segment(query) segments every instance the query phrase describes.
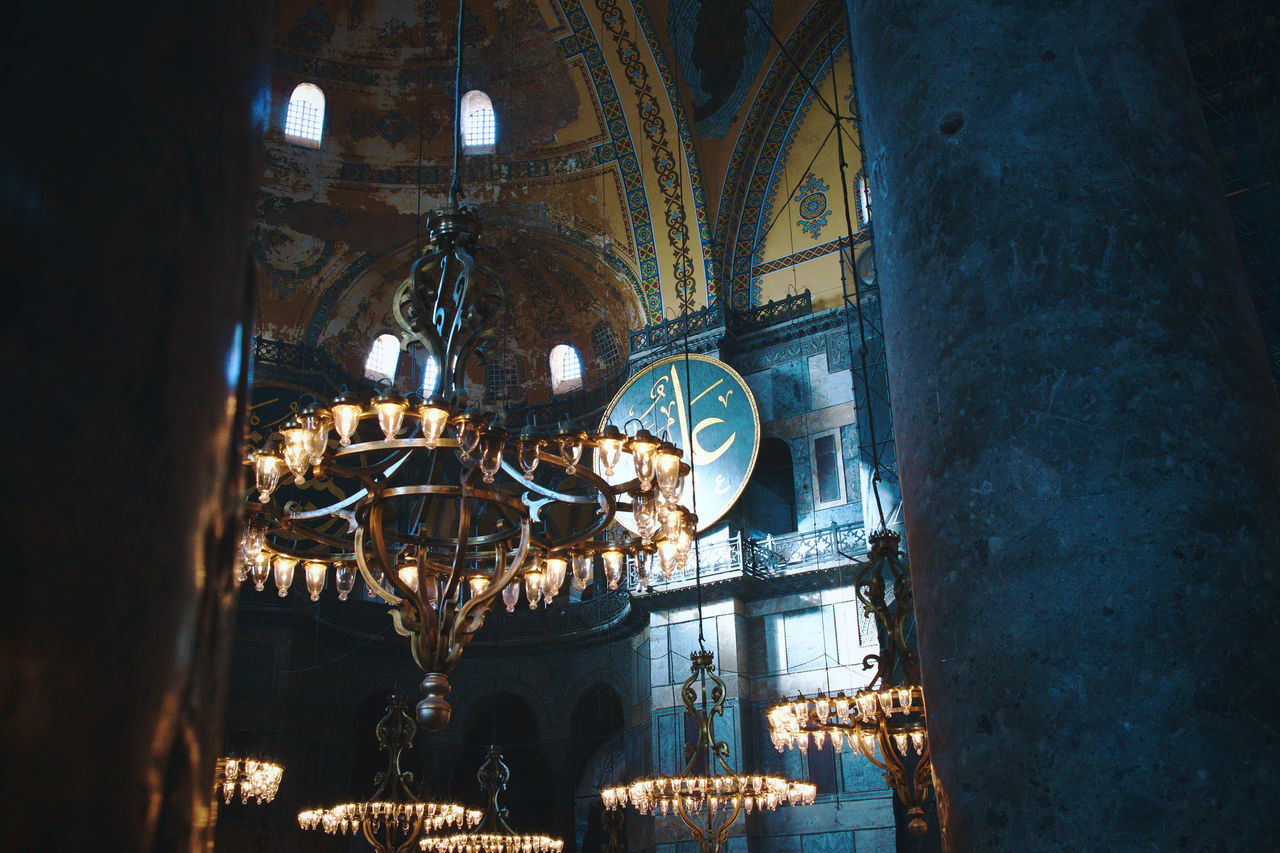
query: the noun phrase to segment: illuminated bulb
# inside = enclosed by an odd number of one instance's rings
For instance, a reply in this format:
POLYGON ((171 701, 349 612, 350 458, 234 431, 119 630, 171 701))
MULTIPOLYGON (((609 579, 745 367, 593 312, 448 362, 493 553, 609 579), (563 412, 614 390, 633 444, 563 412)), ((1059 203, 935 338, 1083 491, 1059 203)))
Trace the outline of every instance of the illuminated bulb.
POLYGON ((282 458, 276 453, 266 450, 262 450, 253 453, 253 462, 256 488, 258 489, 258 503, 266 503, 278 484, 281 475, 286 467, 282 458))
POLYGON ((835 708, 838 720, 843 724, 847 725, 849 720, 850 702, 847 696, 842 692, 835 698, 835 708))
POLYGON ((894 733, 892 737, 896 748, 899 755, 904 756, 908 755, 908 735, 905 733, 894 733))
POLYGON ((422 404, 419 411, 422 419, 422 435, 430 446, 434 446, 442 436, 449 419, 449 410, 441 398, 434 396, 422 404))
POLYGON ((407 558, 403 564, 397 569, 397 574, 400 581, 416 593, 419 589, 420 578, 419 573, 419 567, 416 559, 412 558, 407 558))
POLYGON ((595 441, 598 451, 598 458, 603 469, 603 473, 608 477, 613 476, 615 468, 621 457, 624 440, 622 433, 612 424, 607 424, 595 441))
POLYGON ((472 597, 479 596, 487 590, 490 584, 490 578, 482 576, 474 576, 469 579, 470 590, 472 597))
POLYGON ((674 500, 680 483, 681 451, 668 441, 663 441, 653 454, 654 470, 659 488, 668 500, 674 500))
POLYGON ((518 582, 512 582, 502 589, 502 598, 503 602, 506 607, 507 612, 514 612, 519 597, 520 585, 518 582))
POLYGON ((641 429, 628 443, 628 450, 632 453, 635 470, 643 490, 647 491, 651 486, 654 469, 654 453, 660 444, 654 436, 645 429, 641 429))
POLYGON ((643 492, 634 496, 632 503, 632 511, 635 522, 644 544, 650 544, 657 529, 660 525, 656 517, 656 502, 652 492, 643 492))
POLYGON ((831 732, 831 740, 835 753, 838 754, 842 752, 844 743, 844 736, 842 732, 838 730, 831 732))
POLYGON ((912 690, 909 686, 898 688, 898 701, 903 714, 909 713, 912 705, 912 690))
POLYGON ((543 575, 541 571, 525 571, 524 578, 524 582, 527 601, 530 609, 535 609, 541 597, 541 587, 543 575))
POLYGON ((602 560, 609 589, 616 589, 622 578, 625 555, 619 548, 609 548, 601 553, 602 560))
POLYGON ((555 554, 548 554, 545 560, 544 597, 549 582, 553 596, 559 592, 563 585, 568 566, 567 560, 563 555, 555 554))
POLYGON ((913 747, 917 753, 923 753, 925 742, 925 731, 917 729, 911 731, 910 735, 913 747))
POLYGON ((352 393, 344 391, 337 396, 331 409, 334 422, 334 427, 339 437, 339 444, 344 447, 349 445, 352 437, 356 432, 360 418, 363 412, 363 407, 352 393))
POLYGON ((293 580, 294 570, 299 560, 289 557, 279 555, 275 557, 273 567, 275 584, 280 597, 286 597, 293 580))
POLYGON ((250 577, 254 584, 255 590, 260 592, 264 590, 265 583, 269 576, 271 562, 269 554, 263 551, 252 564, 250 570, 250 577))
POLYGON ((338 593, 338 597, 340 601, 345 601, 354 587, 356 572, 355 568, 346 563, 340 562, 335 564, 335 587, 338 593))
POLYGON ((571 553, 571 568, 575 587, 580 590, 584 590, 591 581, 592 557, 591 552, 581 551, 571 553))
POLYGON ((664 536, 658 540, 656 544, 658 556, 664 577, 667 581, 672 578, 677 562, 677 542, 675 538, 664 536))
POLYGON ((879 693, 879 701, 885 715, 887 716, 891 715, 894 709, 893 699, 894 695, 892 690, 884 690, 879 693))
POLYGON ((639 591, 644 592, 647 588, 651 555, 649 551, 641 549, 635 553, 634 562, 639 591))
POLYGON ((305 582, 311 601, 318 601, 321 593, 325 586, 327 565, 318 561, 307 561, 304 565, 305 582))
POLYGON ((372 406, 377 416, 378 422, 386 440, 393 440, 401 430, 403 419, 407 406, 405 401, 399 394, 389 390, 375 397, 372 402, 372 406))
POLYGON ((327 437, 332 418, 328 412, 319 406, 309 406, 300 413, 299 418, 300 425, 306 431, 305 438, 309 461, 313 466, 322 462, 324 452, 327 446, 327 437))
POLYGON ((281 435, 284 441, 283 452, 283 457, 285 464, 299 483, 304 479, 310 466, 310 448, 308 431, 298 425, 297 420, 290 420, 281 431, 281 435))

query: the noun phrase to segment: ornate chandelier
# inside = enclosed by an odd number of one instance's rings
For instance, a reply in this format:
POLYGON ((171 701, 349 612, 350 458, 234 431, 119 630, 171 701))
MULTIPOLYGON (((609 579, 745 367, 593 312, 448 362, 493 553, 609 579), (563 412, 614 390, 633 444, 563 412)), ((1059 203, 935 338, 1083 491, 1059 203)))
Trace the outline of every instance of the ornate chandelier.
POLYGON ((712 652, 701 648, 691 654, 691 675, 683 684, 681 693, 686 711, 697 719, 698 729, 697 742, 685 746, 686 765, 679 776, 638 779, 628 785, 601 790, 605 808, 611 811, 629 805, 646 815, 679 815, 703 853, 718 853, 724 848, 730 829, 744 811, 772 811, 781 806, 811 805, 816 796, 816 786, 808 782, 797 782, 771 775, 739 775, 727 761, 728 747, 725 742, 716 740, 714 718, 722 715, 727 686, 714 672, 712 652), (694 773, 701 760, 708 775, 694 773))
POLYGON ((427 832, 449 827, 473 827, 481 821, 482 812, 456 804, 423 801, 415 794, 413 775, 400 769, 400 759, 403 752, 412 747, 417 728, 409 712, 407 698, 393 693, 389 698, 386 713, 376 726, 376 733, 380 749, 388 753, 388 769, 375 777, 376 790, 368 801, 345 803, 328 808, 302 811, 298 816, 300 826, 306 830, 320 829, 329 834, 360 834, 380 853, 404 853, 427 832))
POLYGON ((847 748, 866 757, 883 771, 886 781, 908 809, 908 830, 914 835, 923 835, 927 829, 923 808, 932 784, 923 694, 919 684, 919 660, 906 635, 907 621, 913 607, 909 571, 901 556, 898 535, 884 528, 868 536, 871 545, 869 558, 856 577, 856 593, 869 614, 875 616, 884 638, 879 654, 867 657, 878 667, 869 687, 848 698, 842 691, 833 697, 821 693, 812 698, 800 697, 773 705, 766 713, 771 739, 778 752, 794 747, 805 753, 811 743, 821 750, 828 741, 837 752, 847 748), (893 602, 888 604, 886 577, 893 579, 893 602))
MULTIPOLYGON (((327 406, 307 405, 248 456, 256 489, 248 495, 242 576, 262 591, 269 577, 284 597, 300 565, 312 600, 318 599, 331 569, 341 599, 348 597, 359 571, 371 593, 390 605, 396 631, 410 639, 413 657, 424 674, 416 720, 428 731, 442 730, 451 716, 448 675, 499 596, 509 612, 516 608, 522 587, 530 608, 553 601, 570 572, 578 590, 590 583, 598 557, 611 590, 622 580, 627 554, 646 562, 653 553, 665 567, 687 560, 697 518, 680 501, 689 469, 681 450, 641 429, 630 438, 610 424, 594 435, 572 428, 541 434, 529 428, 513 438, 499 418, 468 407, 463 391, 468 365, 492 335, 509 298, 503 284, 476 276, 476 245, 482 228, 475 211, 458 206, 458 94, 455 90, 455 160, 449 207, 429 215, 426 246, 390 305, 406 347, 424 369, 429 359, 441 367, 433 387, 410 399, 387 387, 368 400, 344 391, 327 406), (602 536, 618 512, 631 512, 641 533, 639 538, 607 542, 602 536), (310 476, 346 497, 310 509, 302 502, 320 492, 296 491, 310 476), (614 487, 594 471, 597 465, 607 478, 626 453, 637 477, 614 487)), ((459 70, 464 5, 459 4, 459 70)))
POLYGON ((270 802, 275 798, 283 775, 283 767, 275 763, 254 758, 223 757, 218 759, 215 774, 215 791, 220 790, 225 803, 229 805, 238 794, 241 804, 253 799, 259 804, 270 802))
POLYGON ((498 805, 498 796, 505 788, 510 775, 509 769, 503 761, 499 747, 491 745, 486 760, 479 769, 477 777, 488 800, 481 825, 474 832, 443 837, 426 837, 419 842, 422 850, 431 853, 561 853, 565 842, 543 835, 520 835, 515 833, 505 821, 507 810, 498 805))

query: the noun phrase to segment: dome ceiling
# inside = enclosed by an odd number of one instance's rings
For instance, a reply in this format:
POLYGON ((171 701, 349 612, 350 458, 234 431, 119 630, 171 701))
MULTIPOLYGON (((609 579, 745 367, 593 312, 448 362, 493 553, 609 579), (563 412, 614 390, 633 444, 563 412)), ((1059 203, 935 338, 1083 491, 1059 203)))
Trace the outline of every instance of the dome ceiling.
MULTIPOLYGON (((753 190, 789 154, 784 143, 768 148, 768 139, 787 137, 778 106, 795 88, 788 61, 761 47, 760 32, 734 30, 709 54, 716 15, 746 15, 745 6, 696 0, 467 0, 462 89, 481 89, 493 100, 498 134, 493 152, 462 156, 465 201, 477 204, 488 229, 480 243, 485 271, 507 281, 514 305, 501 336, 527 366, 522 375, 531 403, 543 394, 545 352, 557 341, 571 342, 582 352, 588 375, 609 366, 594 351, 592 332, 603 322, 626 356, 626 331, 721 300, 716 271, 739 236, 731 231, 745 209, 767 205, 771 195, 753 190), (735 60, 713 76, 703 66, 720 54, 735 60), (732 199, 731 216, 716 214, 721 197, 732 199)), ((252 247, 260 290, 258 331, 263 337, 324 348, 355 372, 374 335, 387 326, 391 292, 407 272, 416 238, 428 211, 445 203, 452 167, 452 119, 457 5, 447 0, 282 0, 277 5, 275 63, 266 164, 252 247), (281 130, 292 89, 304 81, 320 86, 325 98, 324 132, 318 149, 287 142, 281 130)), ((803 60, 823 45, 817 35, 843 25, 838 1, 773 9, 773 24, 803 60)), ((742 293, 748 304, 770 298, 757 286, 742 293)))

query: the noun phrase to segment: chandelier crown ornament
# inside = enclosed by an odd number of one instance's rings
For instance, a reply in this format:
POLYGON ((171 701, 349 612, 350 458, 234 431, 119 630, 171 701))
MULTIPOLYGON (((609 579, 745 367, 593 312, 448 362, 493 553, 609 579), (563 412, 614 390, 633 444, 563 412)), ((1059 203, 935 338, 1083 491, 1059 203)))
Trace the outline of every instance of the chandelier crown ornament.
POLYGON ((257 804, 268 803, 275 799, 283 774, 283 767, 277 763, 256 757, 237 758, 233 755, 218 759, 215 772, 215 791, 220 791, 225 804, 229 804, 238 796, 240 803, 246 803, 252 798, 257 804))
POLYGON ((306 830, 321 829, 328 834, 361 834, 378 853, 405 853, 427 833, 445 828, 463 828, 476 826, 482 820, 482 812, 453 803, 422 801, 416 792, 412 773, 403 771, 400 764, 402 754, 412 747, 418 727, 408 709, 408 701, 403 695, 393 694, 389 697, 386 712, 377 725, 376 732, 380 750, 388 752, 388 768, 375 777, 375 791, 368 801, 345 803, 328 808, 301 811, 298 816, 300 826, 306 830))
POLYGON ((727 687, 714 670, 713 652, 700 648, 691 653, 691 674, 682 685, 681 695, 686 711, 697 720, 697 740, 684 746, 685 765, 679 776, 638 779, 630 784, 603 789, 600 794, 607 810, 623 809, 628 805, 647 815, 678 815, 703 853, 719 853, 725 848, 730 829, 744 812, 775 810, 779 807, 809 805, 816 799, 816 786, 810 782, 794 781, 771 775, 739 775, 728 761, 729 745, 715 736, 715 718, 722 715, 727 687), (701 761, 704 774, 697 773, 701 761))
POLYGON ((487 795, 487 804, 480 825, 472 832, 439 837, 424 837, 419 843, 422 850, 431 853, 561 853, 565 842, 545 835, 525 835, 514 832, 506 821, 507 810, 499 805, 498 798, 509 780, 510 772, 502 757, 500 746, 490 745, 486 759, 476 774, 482 790, 487 795))
MULTIPOLYGON (((482 228, 476 209, 461 206, 456 156, 448 207, 429 213, 425 249, 416 258, 389 306, 414 364, 440 367, 425 401, 413 402, 385 381, 370 400, 345 391, 327 407, 313 401, 249 455, 254 489, 247 497, 240 577, 261 590, 272 576, 279 596, 287 596, 299 565, 313 601, 322 594, 330 566, 339 598, 347 597, 358 571, 371 595, 388 604, 396 631, 409 640, 413 657, 424 675, 416 723, 433 732, 450 720, 448 677, 493 605, 515 610, 522 585, 531 608, 550 604, 562 590, 569 567, 579 590, 592 582, 595 559, 600 554, 610 586, 620 582, 625 556, 646 550, 664 528, 661 508, 678 508, 680 521, 668 523, 662 551, 665 566, 687 559, 690 514, 672 497, 681 495, 690 468, 643 429, 629 440, 612 424, 595 434, 569 427, 543 435, 526 429, 514 440, 497 419, 468 407, 464 387, 469 364, 493 332, 510 299, 502 282, 477 275, 476 257, 482 228), (603 534, 620 512, 647 518, 643 541, 604 541, 603 534), (634 456, 637 478, 614 486, 595 472, 594 455, 616 464, 624 452, 634 456), (331 492, 345 496, 322 507, 310 503, 331 492), (324 488, 298 490, 310 477, 324 488)), ((459 75, 465 3, 459 3, 459 75)), ((455 142, 460 93, 455 91, 455 142)))

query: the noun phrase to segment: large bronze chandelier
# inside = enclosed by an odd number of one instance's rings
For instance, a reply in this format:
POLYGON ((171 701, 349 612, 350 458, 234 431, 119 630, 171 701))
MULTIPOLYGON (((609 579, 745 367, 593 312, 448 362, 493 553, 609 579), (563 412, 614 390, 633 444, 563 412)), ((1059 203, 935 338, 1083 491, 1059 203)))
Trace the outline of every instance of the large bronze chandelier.
MULTIPOLYGON (((412 398, 385 387, 370 399, 343 392, 328 405, 308 404, 249 455, 256 489, 248 495, 243 574, 261 591, 271 575, 281 596, 286 595, 300 566, 313 601, 319 596, 331 571, 341 599, 348 596, 358 571, 372 594, 389 604, 396 631, 410 639, 414 659, 424 674, 416 721, 428 731, 443 729, 450 717, 448 675, 498 597, 513 611, 523 589, 530 608, 554 600, 569 573, 580 590, 591 582, 597 557, 611 589, 623 579, 627 554, 646 561, 654 553, 664 563, 687 559, 697 520, 680 502, 689 470, 681 450, 641 429, 630 437, 610 424, 596 434, 569 428, 543 434, 529 428, 514 436, 501 425, 501 417, 469 406, 463 392, 468 366, 484 348, 509 300, 503 284, 477 276, 475 256, 481 228, 476 211, 459 205, 457 130, 459 93, 455 90, 455 160, 448 207, 429 215, 426 249, 414 263, 390 305, 405 347, 424 371, 429 359, 440 367, 434 385, 412 398), (302 502, 320 492, 296 491, 310 476, 345 496, 326 506, 311 507, 302 502), (603 536, 618 512, 631 512, 642 535, 608 541, 603 536), (626 453, 637 477, 614 487, 605 481, 626 453)), ((460 3, 458 52, 460 58, 463 7, 460 3)))
POLYGON ((812 745, 820 750, 829 742, 837 753, 846 748, 864 756, 882 770, 886 781, 908 810, 908 830, 914 835, 922 835, 928 830, 923 807, 933 785, 923 695, 920 685, 918 657, 907 634, 907 622, 913 608, 909 571, 899 552, 899 536, 884 528, 870 535, 870 559, 860 568, 855 583, 860 602, 877 621, 883 638, 879 654, 867 656, 877 667, 869 686, 850 697, 841 692, 832 697, 823 693, 774 704, 766 712, 771 740, 778 752, 794 747, 804 753, 812 745), (889 601, 887 580, 891 580, 893 596, 889 601))
POLYGON ((809 782, 791 781, 778 776, 739 774, 728 762, 728 743, 716 739, 714 719, 722 714, 727 687, 714 671, 712 652, 701 648, 691 654, 691 674, 682 686, 681 694, 686 711, 697 720, 697 740, 684 747, 685 766, 679 776, 643 778, 626 785, 601 790, 602 800, 607 810, 623 809, 628 805, 647 815, 678 815, 703 853, 718 853, 725 849, 730 829, 744 812, 772 811, 782 806, 810 805, 816 797, 816 786, 809 782))
POLYGON ((502 759, 499 746, 491 745, 485 761, 479 768, 477 778, 488 799, 481 824, 474 831, 446 836, 428 836, 420 841, 420 848, 428 853, 562 853, 564 841, 543 835, 516 834, 506 822, 507 810, 499 805, 498 798, 510 778, 510 770, 502 759))
POLYGON ((450 827, 473 827, 481 821, 482 812, 453 803, 424 801, 417 793, 412 773, 403 771, 400 765, 401 754, 412 747, 416 731, 414 720, 408 711, 407 698, 393 693, 389 698, 385 714, 377 725, 376 733, 380 749, 388 753, 388 769, 375 777, 376 790, 368 801, 343 803, 332 807, 301 811, 297 818, 302 829, 320 829, 329 834, 361 834, 378 853, 405 853, 413 848, 426 833, 450 827))

